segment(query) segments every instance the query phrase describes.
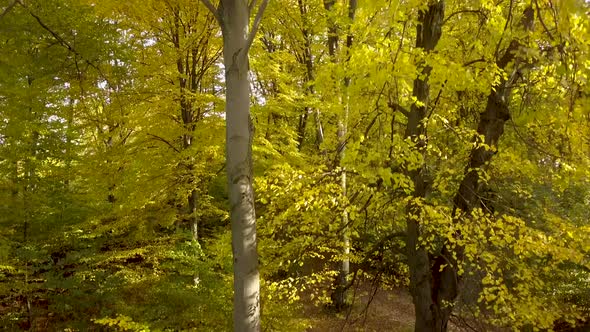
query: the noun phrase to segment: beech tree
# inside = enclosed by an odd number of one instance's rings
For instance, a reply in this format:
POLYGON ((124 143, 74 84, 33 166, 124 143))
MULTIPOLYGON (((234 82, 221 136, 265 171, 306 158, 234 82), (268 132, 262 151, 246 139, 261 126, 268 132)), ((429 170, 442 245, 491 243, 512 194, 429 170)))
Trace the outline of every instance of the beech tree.
POLYGON ((220 23, 223 36, 223 54, 225 70, 226 88, 226 163, 229 195, 230 213, 232 224, 232 243, 234 262, 234 331, 260 331, 260 294, 256 231, 256 219, 254 201, 252 155, 252 146, 254 131, 254 124, 250 115, 250 94, 248 54, 255 37, 268 1, 264 0, 259 6, 251 30, 249 20, 252 12, 257 5, 257 0, 222 0, 217 8, 207 0, 202 0, 220 23))

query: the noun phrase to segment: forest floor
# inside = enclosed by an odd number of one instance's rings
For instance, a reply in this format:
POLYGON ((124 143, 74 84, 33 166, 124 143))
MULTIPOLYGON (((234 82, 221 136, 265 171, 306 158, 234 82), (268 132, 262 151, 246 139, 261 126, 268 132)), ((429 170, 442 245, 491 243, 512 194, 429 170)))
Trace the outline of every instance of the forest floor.
POLYGON ((336 314, 329 309, 318 307, 310 305, 305 307, 305 313, 310 320, 313 327, 307 330, 309 332, 314 332, 363 331, 391 331, 408 332, 413 331, 414 321, 414 311, 411 296, 406 290, 402 289, 385 290, 379 289, 374 293, 370 286, 361 286, 357 291, 357 295, 352 306, 340 314, 336 314))
MULTIPOLYGON (((307 329, 307 332, 342 332, 363 331, 370 332, 375 331, 410 332, 414 331, 414 310, 411 296, 407 289, 399 288, 388 290, 380 289, 376 290, 369 285, 360 285, 356 290, 355 300, 352 306, 340 314, 336 314, 328 309, 315 306, 311 304, 305 306, 304 314, 311 322, 312 327, 307 329)), ((449 331, 460 332, 465 331, 450 323, 449 331)))

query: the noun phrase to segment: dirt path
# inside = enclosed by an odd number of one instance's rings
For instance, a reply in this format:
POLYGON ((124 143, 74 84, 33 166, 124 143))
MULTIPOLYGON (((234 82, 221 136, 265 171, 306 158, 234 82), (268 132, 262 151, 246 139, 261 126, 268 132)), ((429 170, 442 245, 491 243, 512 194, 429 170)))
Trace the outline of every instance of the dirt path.
MULTIPOLYGON (((349 310, 339 314, 324 308, 320 308, 310 304, 305 306, 304 313, 310 320, 312 327, 307 329, 306 332, 352 332, 356 331, 371 332, 414 332, 414 309, 411 296, 406 288, 399 288, 388 290, 379 289, 375 292, 371 286, 362 284, 356 290, 355 302, 349 310)), ((448 332, 466 332, 466 330, 459 328, 450 321, 448 332)))
POLYGON ((339 314, 334 313, 324 308, 320 308, 310 305, 305 307, 305 315, 310 318, 313 327, 307 330, 308 332, 373 331, 391 331, 408 332, 413 331, 414 319, 414 311, 411 298, 408 292, 403 289, 384 290, 378 289, 374 295, 370 286, 361 286, 356 292, 355 302, 349 310, 339 314))

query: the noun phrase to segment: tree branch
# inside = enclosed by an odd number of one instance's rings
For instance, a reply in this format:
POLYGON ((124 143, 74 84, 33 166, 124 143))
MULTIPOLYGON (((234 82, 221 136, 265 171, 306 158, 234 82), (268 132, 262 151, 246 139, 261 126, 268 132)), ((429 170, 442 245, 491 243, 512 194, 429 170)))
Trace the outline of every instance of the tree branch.
POLYGON ((442 24, 444 25, 445 24, 453 17, 459 14, 466 13, 471 13, 485 16, 485 15, 481 10, 477 9, 465 9, 452 13, 445 18, 442 24))
POLYGON ((398 111, 407 117, 409 116, 409 111, 400 105, 394 102, 390 101, 389 103, 388 101, 388 106, 394 111, 398 111))
MULTIPOLYGON (((42 21, 41 18, 28 8, 26 7, 29 13, 38 23, 42 28, 52 35, 52 36, 61 46, 65 48, 70 52, 84 61, 89 66, 95 69, 98 73, 102 79, 104 79, 109 86, 113 86, 112 85, 107 77, 98 66, 85 58, 66 40, 42 21)), ((25 6, 18 0, 16 1, 23 6, 25 6)))
POLYGON ((170 147, 171 148, 178 153, 182 152, 181 151, 170 143, 169 141, 159 136, 149 133, 146 134, 149 136, 150 136, 155 139, 164 143, 170 147))
POLYGON ((216 8, 210 0, 200 0, 209 10, 214 16, 215 18, 218 22, 221 28, 222 26, 223 28, 223 22, 220 15, 219 14, 218 8, 216 8))
POLYGON ((475 63, 482 62, 486 62, 486 59, 484 58, 480 58, 482 59, 477 59, 469 61, 463 64, 463 67, 467 67, 475 63))
POLYGON ((535 4, 538 18, 545 31, 548 35, 551 40, 555 40, 553 36, 547 27, 543 20, 541 10, 537 0, 534 1, 535 4))
MULTIPOLYGON (((247 42, 246 43, 246 47, 243 51, 244 56, 248 56, 247 55, 256 35, 264 12, 268 4, 269 0, 263 0, 256 14, 255 20, 254 20, 252 28, 248 36, 247 42)), ((253 0, 253 3, 257 1, 253 0)))
POLYGON ((494 57, 497 59, 499 52, 501 44, 502 44, 503 38, 512 19, 513 10, 514 2, 513 0, 510 0, 510 3, 508 15, 503 31, 498 42, 494 53, 494 57))

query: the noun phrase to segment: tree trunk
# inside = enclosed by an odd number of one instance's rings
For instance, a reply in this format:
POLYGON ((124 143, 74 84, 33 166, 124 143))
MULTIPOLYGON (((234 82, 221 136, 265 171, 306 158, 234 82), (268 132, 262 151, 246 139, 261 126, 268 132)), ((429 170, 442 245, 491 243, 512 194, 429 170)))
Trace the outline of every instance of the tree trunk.
MULTIPOLYGON (((350 273, 350 261, 349 256, 351 247, 348 212, 345 209, 342 214, 342 230, 341 239, 343 247, 342 253, 343 257, 340 263, 340 268, 337 287, 332 297, 333 302, 337 308, 344 308, 347 304, 347 297, 346 290, 350 287, 348 277, 350 273)), ((343 82, 344 86, 344 96, 339 98, 343 105, 344 111, 338 122, 338 163, 341 168, 341 190, 343 198, 347 198, 347 177, 346 168, 341 164, 345 156, 348 126, 349 104, 349 94, 348 90, 351 80, 347 73, 344 78, 343 82)), ((348 65, 350 57, 350 49, 353 43, 353 36, 350 27, 350 25, 354 19, 357 6, 357 0, 350 0, 348 6, 348 13, 349 23, 348 32, 346 40, 346 57, 344 65, 348 65)), ((328 45, 331 58, 335 61, 335 52, 338 47, 338 38, 329 36, 329 44, 328 45)), ((331 9, 334 3, 326 0, 324 3, 327 10, 331 9)), ((332 24, 328 31, 329 35, 337 32, 336 27, 332 24)))
MULTIPOLYGON (((302 21, 302 26, 301 30, 304 42, 304 46, 303 55, 300 62, 305 65, 306 70, 305 74, 304 83, 306 86, 306 96, 313 96, 315 93, 314 83, 313 82, 315 78, 311 46, 311 41, 312 37, 308 27, 310 26, 307 18, 308 12, 303 0, 298 0, 298 6, 302 21)), ((301 151, 305 139, 305 135, 309 114, 317 112, 316 127, 317 132, 316 135, 318 146, 323 142, 323 131, 321 126, 321 122, 319 118, 319 110, 312 110, 310 106, 305 106, 303 112, 299 117, 299 124, 297 129, 298 137, 298 150, 301 151)))
MULTIPOLYGON (((410 275, 410 288, 415 308, 415 331, 445 331, 448 318, 440 315, 440 311, 433 299, 431 293, 432 285, 430 265, 427 249, 419 244, 421 215, 422 211, 421 204, 426 194, 425 167, 423 162, 417 169, 405 167, 405 174, 413 181, 414 187, 413 198, 407 206, 407 250, 410 275)), ((413 95, 419 103, 414 103, 408 113, 408 121, 405 134, 414 143, 414 149, 423 155, 426 147, 426 133, 424 121, 427 115, 430 96, 429 77, 432 68, 423 62, 420 76, 414 80, 413 89, 413 95)), ((444 1, 430 2, 427 10, 420 11, 416 37, 416 47, 421 48, 426 52, 432 51, 439 41, 444 14, 444 1)))
POLYGON ((199 234, 198 236, 199 228, 199 219, 197 215, 197 207, 198 197, 197 192, 194 188, 190 194, 188 198, 188 202, 191 223, 191 229, 192 233, 193 241, 198 242, 199 240, 199 234))
MULTIPOLYGON (((453 202, 454 204, 452 216, 458 222, 469 217, 474 208, 484 207, 481 198, 481 193, 479 179, 480 170, 491 160, 498 146, 498 142, 504 131, 504 124, 510 119, 509 102, 513 87, 518 77, 519 66, 517 62, 512 72, 507 78, 501 77, 500 82, 493 87, 488 96, 485 110, 481 114, 477 129, 477 134, 474 139, 475 145, 470 154, 469 162, 465 170, 465 174, 453 202)), ((432 297, 441 310, 441 314, 448 319, 452 311, 452 305, 458 296, 461 277, 457 272, 457 264, 462 258, 464 252, 462 247, 456 247, 453 253, 445 243, 440 255, 435 259, 432 270, 432 277, 434 281, 432 297), (444 303, 451 304, 444 307, 444 303)), ((506 70, 509 64, 519 60, 516 55, 521 44, 516 40, 512 40, 502 57, 496 60, 497 67, 506 70)), ((525 29, 531 30, 534 18, 533 8, 529 6, 525 9, 521 24, 525 29)))
POLYGON ((260 331, 260 287, 256 235, 256 222, 253 187, 252 144, 254 128, 250 113, 250 97, 248 52, 257 30, 268 0, 263 0, 258 9, 251 33, 249 29, 250 8, 247 0, 221 0, 218 9, 208 0, 201 0, 215 16, 222 29, 223 41, 223 51, 226 86, 226 163, 232 231, 232 242, 234 277, 234 308, 233 312, 234 330, 239 332, 260 331))
MULTIPOLYGON (((248 32, 250 11, 246 0, 222 0, 219 6, 218 13, 223 35, 223 52, 225 68, 226 90, 226 151, 228 184, 232 230, 232 242, 234 263, 234 331, 260 331, 260 303, 258 261, 256 235, 256 221, 254 203, 252 157, 252 144, 254 129, 250 113, 250 97, 248 51, 252 38, 248 32)), ((258 19, 264 7, 260 7, 252 33, 255 33, 258 19)))

